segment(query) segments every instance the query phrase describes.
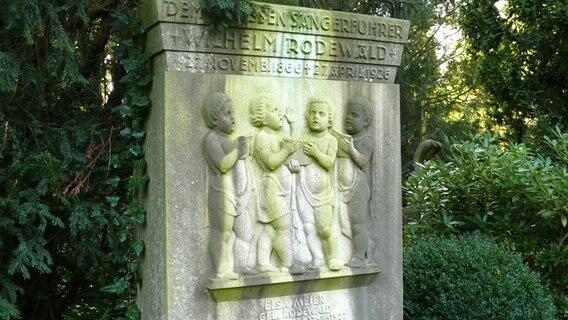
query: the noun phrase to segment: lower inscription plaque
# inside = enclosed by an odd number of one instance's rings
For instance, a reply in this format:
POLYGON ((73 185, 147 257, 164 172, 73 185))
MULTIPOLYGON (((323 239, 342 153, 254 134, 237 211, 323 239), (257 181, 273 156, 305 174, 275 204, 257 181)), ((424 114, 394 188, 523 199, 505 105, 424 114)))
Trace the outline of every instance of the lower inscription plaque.
POLYGON ((322 294, 308 294, 310 295, 297 296, 290 299, 274 298, 265 300, 263 304, 263 310, 258 317, 259 320, 346 320, 347 318, 345 312, 335 311, 332 308, 330 304, 322 294))

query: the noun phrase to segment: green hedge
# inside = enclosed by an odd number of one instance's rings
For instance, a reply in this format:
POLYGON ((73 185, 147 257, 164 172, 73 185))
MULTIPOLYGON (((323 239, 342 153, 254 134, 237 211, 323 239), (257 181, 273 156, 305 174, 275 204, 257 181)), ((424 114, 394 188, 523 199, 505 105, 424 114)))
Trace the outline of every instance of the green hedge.
POLYGON ((414 242, 405 249, 404 258, 404 305, 405 319, 478 319, 482 320, 495 319, 555 319, 556 310, 552 298, 540 281, 538 274, 531 271, 522 261, 521 256, 508 248, 495 242, 489 237, 476 233, 446 238, 425 237, 414 242))

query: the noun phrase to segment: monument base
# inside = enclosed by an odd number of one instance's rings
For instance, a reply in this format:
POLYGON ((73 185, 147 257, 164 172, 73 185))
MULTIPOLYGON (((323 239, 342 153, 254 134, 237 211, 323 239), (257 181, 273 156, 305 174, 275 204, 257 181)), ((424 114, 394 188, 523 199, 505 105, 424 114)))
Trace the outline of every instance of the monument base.
POLYGON ((288 273, 275 273, 268 275, 257 275, 249 276, 233 280, 217 279, 210 279, 206 285, 212 297, 218 302, 232 301, 236 300, 269 298, 287 295, 299 295, 309 293, 366 286, 379 274, 379 269, 378 265, 370 265, 361 268, 347 269, 331 272, 327 271, 319 272, 307 272, 301 275, 292 275, 288 273))

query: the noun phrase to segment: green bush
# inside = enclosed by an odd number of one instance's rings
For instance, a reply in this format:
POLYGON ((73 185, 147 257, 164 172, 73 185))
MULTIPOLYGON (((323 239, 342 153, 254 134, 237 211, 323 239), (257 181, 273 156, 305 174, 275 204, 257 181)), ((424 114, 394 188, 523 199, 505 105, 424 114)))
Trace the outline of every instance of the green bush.
POLYGON ((446 238, 424 237, 407 247, 404 254, 404 310, 406 319, 484 319, 555 319, 555 309, 552 299, 540 282, 538 274, 531 271, 522 261, 520 254, 514 252, 503 245, 499 245, 489 237, 476 233, 459 236, 453 236, 446 238))
POLYGON ((436 159, 421 165, 405 183, 406 199, 413 215, 405 216, 408 223, 405 228, 408 241, 430 234, 445 235, 478 230, 499 239, 512 241, 532 270, 539 272, 552 290, 561 319, 568 319, 568 207, 567 203, 568 193, 568 135, 556 127, 549 136, 535 138, 528 144, 512 144, 493 134, 476 135, 464 141, 446 140, 446 159, 436 159))

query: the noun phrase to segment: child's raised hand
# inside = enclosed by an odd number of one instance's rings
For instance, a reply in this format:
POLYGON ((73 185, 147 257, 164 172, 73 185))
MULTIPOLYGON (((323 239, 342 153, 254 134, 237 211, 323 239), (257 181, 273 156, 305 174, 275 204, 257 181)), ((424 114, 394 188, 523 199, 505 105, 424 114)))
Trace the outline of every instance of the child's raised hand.
POLYGON ((289 124, 295 123, 297 121, 297 117, 295 113, 293 111, 292 107, 288 106, 286 109, 285 113, 284 115, 286 119, 289 124))

